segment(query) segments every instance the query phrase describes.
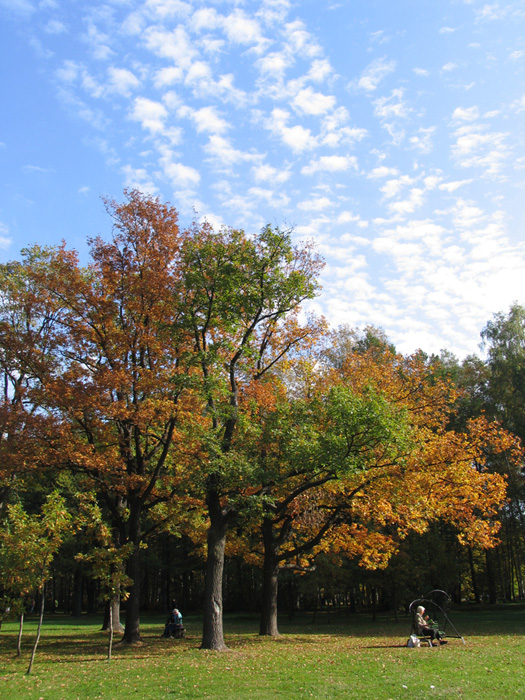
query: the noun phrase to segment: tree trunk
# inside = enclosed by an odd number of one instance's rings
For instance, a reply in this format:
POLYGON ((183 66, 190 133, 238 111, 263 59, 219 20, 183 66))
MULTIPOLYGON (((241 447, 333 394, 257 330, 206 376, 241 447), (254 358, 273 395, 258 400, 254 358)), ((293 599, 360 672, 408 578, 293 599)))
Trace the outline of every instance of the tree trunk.
POLYGON ((24 614, 23 610, 20 614, 19 627, 19 629, 17 641, 17 656, 20 656, 21 652, 21 645, 23 629, 24 619, 24 614))
POLYGON ((38 644, 40 639, 44 613, 45 591, 45 585, 43 585, 41 592, 41 602, 39 620, 36 638, 34 644, 31 656, 30 661, 26 675, 28 675, 31 673, 34 661, 36 654, 38 644))
POLYGON ((207 537, 207 552, 206 575, 203 616, 203 634, 201 648, 219 651, 227 650, 223 635, 223 585, 224 557, 227 529, 226 519, 221 509, 219 495, 213 492, 208 495, 208 506, 210 518, 210 524, 207 537))
POLYGON ((107 660, 110 661, 112 657, 113 633, 113 608, 112 601, 110 601, 109 608, 109 632, 108 651, 107 660))
POLYGON ((118 592, 111 601, 107 601, 105 607, 105 611, 103 625, 101 629, 104 631, 111 630, 117 633, 124 633, 124 627, 120 621, 120 595, 118 592))
POLYGON ((130 513, 129 526, 129 535, 130 539, 134 544, 134 549, 127 563, 127 572, 129 576, 133 581, 126 606, 125 629, 121 643, 133 644, 141 641, 140 632, 140 544, 141 539, 140 516, 139 508, 130 513))
POLYGON ((278 554, 279 548, 273 537, 272 524, 269 520, 264 520, 262 528, 264 548, 262 605, 259 634, 262 636, 279 636, 278 625, 278 577, 279 569, 278 554))

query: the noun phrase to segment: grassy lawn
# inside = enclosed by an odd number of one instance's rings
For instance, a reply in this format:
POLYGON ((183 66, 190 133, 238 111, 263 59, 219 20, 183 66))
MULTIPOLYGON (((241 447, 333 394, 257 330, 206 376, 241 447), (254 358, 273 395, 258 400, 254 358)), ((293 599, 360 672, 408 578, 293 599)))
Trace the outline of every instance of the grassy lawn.
POLYGON ((200 619, 186 616, 187 637, 182 640, 161 639, 164 616, 144 617, 142 621, 143 643, 133 649, 115 645, 112 660, 106 661, 107 634, 100 631, 101 618, 74 619, 57 615, 46 619, 32 675, 25 676, 37 621, 31 620, 25 624, 22 658, 15 657, 17 623, 4 623, 0 633, 0 698, 37 700, 82 699, 90 700, 224 698, 257 700, 314 698, 321 699, 353 698, 359 700, 450 698, 497 700, 504 698, 524 698, 525 692, 525 608, 517 605, 493 609, 461 611, 450 616, 467 643, 452 638, 444 647, 409 649, 405 646, 410 626, 408 619, 379 618, 375 623, 367 616, 318 616, 314 624, 311 615, 280 621, 281 638, 271 639, 257 637, 257 616, 234 616, 225 618, 225 637, 231 651, 220 653, 199 651, 201 624, 200 619))

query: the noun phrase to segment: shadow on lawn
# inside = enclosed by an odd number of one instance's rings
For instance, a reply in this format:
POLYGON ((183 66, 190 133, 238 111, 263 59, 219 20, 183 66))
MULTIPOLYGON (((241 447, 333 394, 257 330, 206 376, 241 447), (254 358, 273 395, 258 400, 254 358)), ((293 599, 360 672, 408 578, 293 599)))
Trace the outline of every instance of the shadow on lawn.
MULTIPOLYGON (((297 633, 303 635, 314 635, 325 634, 358 637, 395 637, 408 638, 411 630, 412 622, 410 617, 401 615, 395 620, 392 615, 378 616, 374 622, 369 615, 363 614, 336 616, 332 613, 323 615, 318 613, 315 622, 306 616, 296 621, 283 621, 279 628, 282 633, 297 633)), ((514 635, 522 636, 525 632, 525 604, 510 604, 491 606, 465 606, 448 612, 449 621, 444 630, 451 632, 454 627, 462 637, 514 635)))
MULTIPOLYGON (((105 631, 85 629, 80 635, 76 629, 73 635, 65 625, 60 635, 60 628, 53 629, 52 633, 46 636, 47 629, 43 631, 38 650, 38 657, 42 660, 51 660, 63 663, 84 663, 99 661, 107 656, 108 642, 108 635, 105 631)), ((200 637, 190 635, 180 640, 162 639, 159 635, 145 633, 140 643, 133 645, 122 644, 119 636, 114 639, 112 651, 113 658, 140 658, 145 655, 149 658, 169 656, 176 652, 199 648, 200 642, 200 637)), ((0 631, 0 659, 5 661, 16 656, 17 634, 0 631)), ((22 658, 31 653, 34 637, 34 630, 26 630, 22 642, 22 658)))
MULTIPOLYGON (((325 637, 355 640, 359 647, 371 649, 404 647, 410 633, 411 621, 409 617, 400 616, 397 621, 391 616, 379 616, 375 622, 366 614, 337 614, 332 611, 315 614, 299 613, 291 620, 284 616, 279 621, 280 637, 272 639, 258 636, 258 618, 256 614, 225 614, 224 631, 226 644, 232 651, 272 643, 291 647, 297 644, 312 646, 321 643, 325 637)), ((50 615, 45 622, 38 653, 41 659, 51 659, 66 663, 79 663, 101 660, 107 655, 108 634, 101 630, 101 618, 90 616, 75 618, 59 615, 50 615)), ((202 620, 199 616, 184 616, 188 633, 184 639, 170 640, 161 637, 164 626, 164 616, 146 615, 142 624, 143 640, 141 644, 132 646, 120 644, 118 635, 114 641, 113 658, 159 658, 200 649, 202 620)), ((450 612, 450 622, 464 638, 499 636, 523 636, 525 629, 525 605, 514 605, 466 607, 450 612)), ((17 625, 12 622, 0 630, 0 660, 12 659, 16 653, 17 625)), ((36 622, 32 620, 24 627, 22 652, 25 657, 30 652, 36 629, 36 622)))

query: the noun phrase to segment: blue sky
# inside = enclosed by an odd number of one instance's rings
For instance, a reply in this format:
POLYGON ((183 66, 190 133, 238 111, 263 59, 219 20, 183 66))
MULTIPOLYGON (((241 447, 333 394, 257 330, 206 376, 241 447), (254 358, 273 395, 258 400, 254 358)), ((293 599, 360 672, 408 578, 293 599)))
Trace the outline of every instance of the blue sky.
POLYGON ((461 357, 478 350, 480 330, 496 311, 506 311, 513 301, 525 303, 524 201, 525 197, 525 3, 521 0, 141 0, 0 0, 1 109, 0 114, 0 262, 19 257, 24 245, 66 243, 86 257, 86 237, 110 234, 111 223, 99 198, 107 196, 121 200, 124 187, 135 187, 169 201, 179 210, 182 225, 190 223, 194 211, 212 222, 256 231, 266 223, 292 227, 297 240, 313 239, 326 261, 322 294, 311 308, 326 315, 332 325, 381 326, 401 352, 450 350, 461 357))

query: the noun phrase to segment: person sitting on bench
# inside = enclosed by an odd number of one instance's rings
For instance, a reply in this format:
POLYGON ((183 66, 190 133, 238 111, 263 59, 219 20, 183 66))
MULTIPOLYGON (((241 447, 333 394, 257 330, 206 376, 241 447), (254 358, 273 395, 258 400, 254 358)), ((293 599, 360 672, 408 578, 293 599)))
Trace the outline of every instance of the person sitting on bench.
POLYGON ((418 606, 417 608, 414 622, 418 636, 430 637, 432 644, 436 638, 440 644, 446 644, 446 641, 442 639, 442 633, 432 627, 429 626, 429 615, 424 615, 426 609, 422 606, 418 606))
POLYGON ((182 620, 182 616, 178 609, 174 608, 167 619, 165 628, 163 636, 165 637, 180 636, 183 629, 182 620))

